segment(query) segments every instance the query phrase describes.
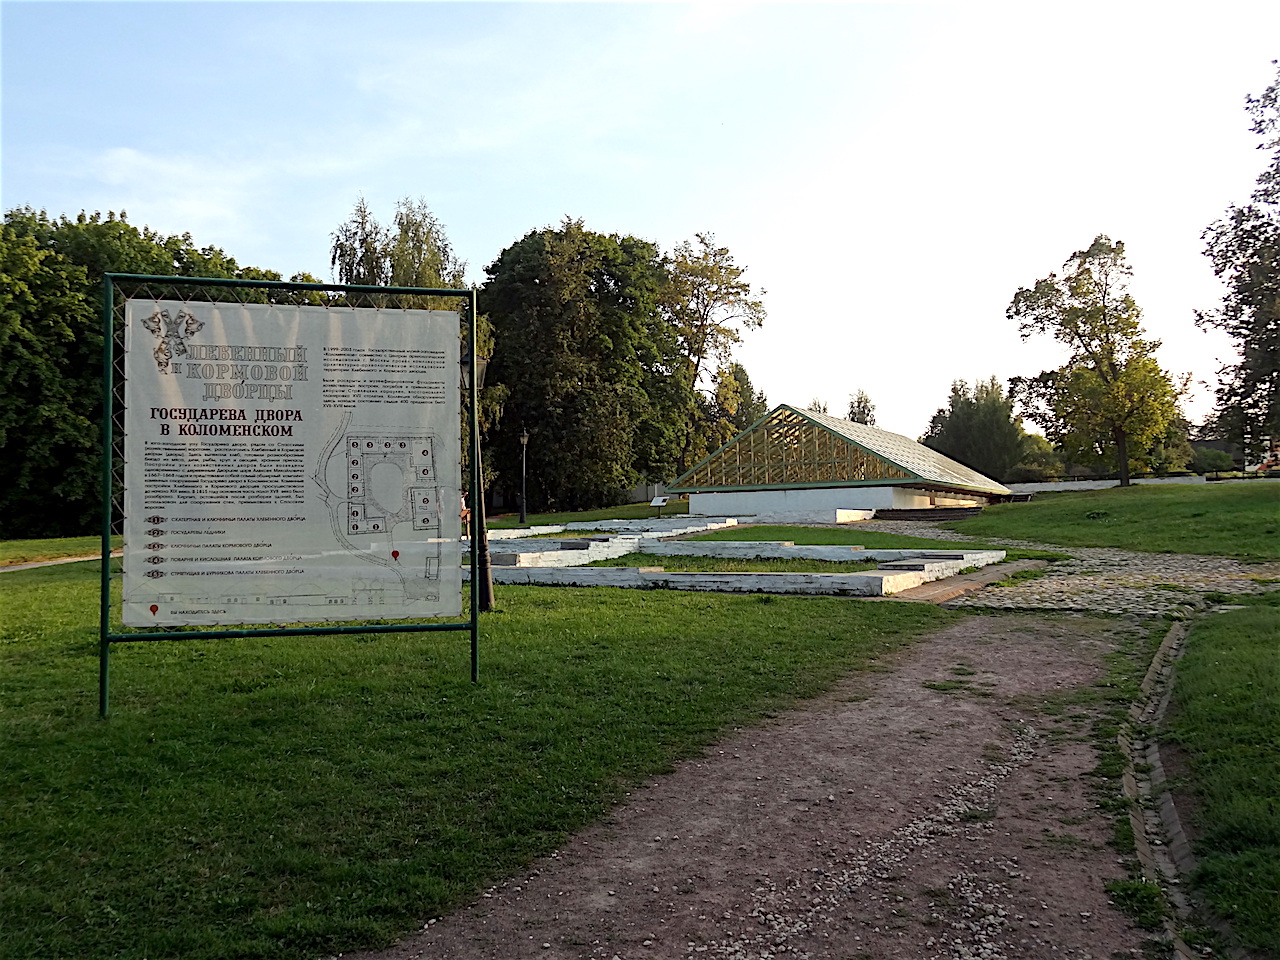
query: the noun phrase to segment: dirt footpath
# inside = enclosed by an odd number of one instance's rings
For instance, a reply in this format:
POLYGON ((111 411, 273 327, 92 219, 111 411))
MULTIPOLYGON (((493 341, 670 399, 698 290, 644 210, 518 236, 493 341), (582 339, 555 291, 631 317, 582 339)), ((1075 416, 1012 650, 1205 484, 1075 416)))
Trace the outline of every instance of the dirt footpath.
POLYGON ((530 871, 385 951, 362 955, 367 960, 423 958, 762 958, 1104 958, 1141 956, 1145 935, 1107 903, 1104 881, 1125 876, 1116 851, 1106 845, 1112 826, 1084 776, 1097 763, 1088 733, 1093 712, 1086 690, 1104 675, 1104 658, 1133 623, 1087 616, 970 616, 891 659, 883 673, 860 676, 761 727, 739 731, 678 771, 636 791, 605 823, 584 832, 530 871))

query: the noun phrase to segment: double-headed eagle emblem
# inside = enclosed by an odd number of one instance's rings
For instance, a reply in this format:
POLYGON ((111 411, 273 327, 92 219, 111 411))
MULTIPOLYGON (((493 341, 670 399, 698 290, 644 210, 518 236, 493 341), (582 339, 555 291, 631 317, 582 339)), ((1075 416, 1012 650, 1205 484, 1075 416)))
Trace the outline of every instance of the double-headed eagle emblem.
POLYGON ((184 310, 180 310, 175 317, 171 317, 168 310, 159 310, 141 321, 142 325, 161 341, 153 352, 160 373, 170 373, 170 363, 173 358, 186 356, 188 352, 185 340, 203 328, 204 322, 184 310))

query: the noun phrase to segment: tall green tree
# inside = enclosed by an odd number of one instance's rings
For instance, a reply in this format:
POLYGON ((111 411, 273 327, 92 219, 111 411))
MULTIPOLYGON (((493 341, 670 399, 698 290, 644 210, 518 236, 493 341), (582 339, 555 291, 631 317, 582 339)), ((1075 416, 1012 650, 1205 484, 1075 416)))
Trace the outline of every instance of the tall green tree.
POLYGON ((1232 207, 1202 235, 1216 275, 1224 280, 1227 288, 1220 308, 1198 313, 1198 322, 1224 329, 1234 339, 1240 358, 1220 371, 1215 416, 1218 431, 1251 453, 1259 453, 1264 438, 1280 436, 1280 70, 1276 79, 1259 97, 1246 97, 1246 110, 1252 119, 1251 130, 1261 138, 1258 148, 1270 152, 1270 161, 1259 177, 1250 204, 1232 207))
MULTIPOLYGON (((359 197, 351 214, 331 235, 330 264, 338 283, 359 285, 462 289, 467 265, 457 257, 443 225, 422 199, 403 198, 397 201, 390 227, 380 223, 363 197, 359 197)), ((459 301, 443 298, 423 298, 423 303, 413 305, 424 308, 456 309, 459 301)))
MULTIPOLYGON (((690 462, 697 463, 768 413, 768 403, 765 394, 754 387, 745 368, 737 362, 719 367, 715 375, 713 391, 710 396, 699 394, 694 399, 698 406, 698 429, 693 447, 689 451, 690 462)), ((684 436, 684 425, 674 421, 682 444, 684 436)), ((676 474, 674 469, 665 474, 667 479, 676 474)), ((677 443, 677 455, 683 452, 681 445, 677 443)))
POLYGON ((99 514, 102 335, 99 312, 103 272, 163 275, 280 279, 279 273, 243 267, 218 247, 197 247, 189 234, 167 235, 129 223, 125 213, 85 213, 55 218, 26 206, 6 211, 3 229, 3 289, 0 293, 0 393, 7 399, 0 417, 0 530, 7 536, 25 537, 82 535, 96 532, 99 514))
POLYGON ((1020 336, 1050 335, 1067 347, 1071 354, 1064 367, 1028 378, 1012 378, 1010 391, 1025 416, 1044 426, 1048 436, 1070 460, 1083 463, 1113 461, 1122 486, 1130 483, 1131 457, 1150 449, 1179 414, 1178 401, 1186 385, 1178 386, 1154 359, 1159 342, 1144 339, 1139 308, 1126 288, 1131 271, 1124 257, 1124 245, 1100 234, 1087 249, 1073 253, 1064 266, 1064 276, 1053 274, 1017 291, 1006 315, 1019 323, 1020 336))
POLYGON ((100 393, 85 373, 95 360, 101 365, 101 336, 93 331, 97 312, 84 293, 86 271, 6 221, 0 229, 0 394, 6 398, 0 412, 0 538, 62 536, 89 533, 99 512, 95 485, 100 473, 100 393))
MULTIPOLYGON (((703 396, 714 391, 714 385, 707 390, 704 380, 710 371, 730 363, 732 347, 740 341, 741 331, 758 328, 767 316, 761 298, 766 291, 754 289, 744 278, 747 268, 738 266, 727 247, 718 246, 712 233, 697 233, 694 242, 685 241, 675 248, 666 265, 670 280, 666 301, 668 314, 677 331, 685 366, 684 374, 692 391, 700 391, 703 396)), ((682 473, 693 460, 700 446, 699 431, 705 430, 704 405, 691 393, 685 416, 685 434, 677 471, 682 473)))
POLYGON ((345 284, 375 286, 387 286, 390 282, 390 231, 377 220, 364 198, 360 195, 350 216, 331 234, 330 263, 336 282, 345 284))
POLYGON ((675 476, 684 438, 682 412, 688 408, 693 391, 683 366, 678 333, 659 307, 669 278, 656 260, 659 273, 652 272, 656 262, 648 258, 648 245, 627 236, 620 240, 627 272, 633 275, 637 294, 632 301, 641 336, 636 340, 636 360, 639 364, 644 401, 633 442, 633 467, 640 478, 653 483, 663 482, 675 476), (649 300, 656 293, 658 301, 649 300))
POLYGON ((865 390, 861 389, 850 395, 846 420, 871 426, 875 425, 875 406, 865 390))
POLYGON ((1180 416, 1170 421, 1165 430, 1142 456, 1146 468, 1158 474, 1186 470, 1194 457, 1194 451, 1189 441, 1191 425, 1180 416))
POLYGON ((1042 482, 1061 476, 1064 468, 1061 458, 1047 439, 1039 434, 1025 434, 1021 460, 1000 480, 1007 483, 1024 482, 1042 482))
POLYGON ((423 199, 414 200, 406 197, 397 202, 389 252, 391 285, 398 286, 440 287, 459 290, 463 286, 466 264, 457 257, 443 225, 431 211, 423 199))
POLYGON ((613 502, 642 476, 665 470, 683 438, 668 429, 688 403, 687 382, 673 375, 680 363, 679 343, 661 313, 667 279, 657 248, 637 238, 588 232, 581 220, 566 219, 558 228, 533 231, 502 252, 486 270, 489 278, 481 292, 481 310, 489 316, 494 329, 494 353, 489 376, 509 390, 503 420, 491 438, 492 455, 511 493, 518 488, 521 431, 528 430, 528 493, 530 506, 576 509, 613 502))
POLYGON ((769 406, 765 393, 754 386, 744 366, 736 362, 722 368, 717 374, 717 402, 722 416, 729 422, 735 433, 740 432, 751 426, 768 412, 769 406))
POLYGON ((57 253, 85 269, 85 291, 98 296, 103 273, 108 272, 155 275, 280 280, 280 273, 252 267, 241 268, 234 258, 214 246, 197 247, 190 233, 166 235, 145 226, 140 228, 129 222, 126 212, 81 212, 73 218, 65 215, 54 218, 28 207, 19 207, 6 212, 6 222, 22 233, 34 236, 40 245, 57 253))
POLYGON ((938 410, 932 418, 927 433, 920 439, 922 443, 994 479, 1004 481, 1027 452, 1027 442, 1021 419, 1014 414, 1013 403, 1005 394, 1001 383, 993 376, 987 380, 975 382, 972 388, 962 379, 953 382, 947 407, 938 410))
MULTIPOLYGON (((422 199, 402 198, 396 202, 391 225, 382 225, 361 195, 348 218, 330 234, 330 265, 335 279, 342 284, 450 289, 464 289, 466 264, 457 257, 445 227, 422 199)), ((479 418, 482 434, 487 434, 501 417, 505 392, 501 387, 488 382, 480 392, 479 418)), ((403 307, 456 311, 464 316, 468 305, 458 298, 423 296, 397 296, 393 302, 403 307)), ((494 337, 486 316, 476 317, 477 355, 491 357, 494 337)), ((463 476, 469 476, 471 439, 466 424, 469 413, 463 411, 463 476)), ((484 487, 488 490, 497 479, 493 464, 483 458, 484 487)), ((375 295, 371 301, 379 306, 391 301, 375 295)), ((357 302, 370 302, 362 295, 357 302)))

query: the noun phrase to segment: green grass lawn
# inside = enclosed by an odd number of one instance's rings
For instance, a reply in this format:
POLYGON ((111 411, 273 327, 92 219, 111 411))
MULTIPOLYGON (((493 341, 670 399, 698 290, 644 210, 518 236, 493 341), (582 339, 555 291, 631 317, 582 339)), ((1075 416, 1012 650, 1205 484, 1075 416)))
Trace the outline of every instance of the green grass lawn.
POLYGON ((483 617, 481 684, 469 684, 467 633, 133 643, 113 649, 111 720, 96 719, 96 562, 4 574, 0 642, 0 956, 19 958, 309 958, 383 944, 414 924, 458 905, 597 818, 629 788, 703 748, 732 727, 757 721, 959 615, 918 604, 859 604, 840 599, 712 595, 601 589, 499 588, 499 610, 483 617))
POLYGON ((1247 607, 1204 617, 1194 625, 1177 668, 1173 704, 1165 734, 1183 749, 1190 771, 1189 789, 1197 801, 1194 825, 1199 868, 1193 883, 1218 914, 1228 919, 1244 945, 1280 957, 1280 591, 1255 597, 1232 598, 1247 607))
POLYGON ((922 548, 940 548, 955 549, 965 546, 954 541, 941 541, 883 533, 859 529, 857 524, 835 526, 749 525, 738 525, 688 537, 692 540, 737 541, 789 541, 799 545, 860 545, 871 549, 922 548))
MULTIPOLYGON (((101 555, 101 536, 69 538, 0 541, 0 566, 89 555, 101 555)), ((122 544, 122 537, 112 537, 112 549, 119 549, 122 544)))
MULTIPOLYGON (((986 544, 935 540, 892 534, 880 533, 859 528, 857 524, 834 526, 740 525, 683 538, 688 540, 733 541, 789 541, 799 545, 860 545, 868 549, 903 549, 962 550, 987 549, 986 544)), ((1066 554, 1044 551, 992 547, 1006 552, 1008 560, 1031 558, 1053 560, 1068 559, 1066 554)))
MULTIPOLYGON (((529 526, 616 519, 627 520, 656 518, 659 511, 647 503, 640 503, 586 511, 532 514, 527 516, 529 526)), ((521 526, 518 513, 497 515, 487 518, 487 526, 496 529, 516 528, 521 526)), ((661 517, 688 515, 689 505, 687 498, 680 500, 673 499, 661 509, 661 517)))
POLYGON ((1152 552, 1172 552, 1230 556, 1248 560, 1280 560, 1280 480, 1230 484, 1145 485, 1089 491, 1040 494, 1032 502, 993 505, 976 517, 947 524, 958 532, 980 537, 1005 537, 1072 546, 1105 546, 1152 552))
POLYGON ((594 561, 587 566, 619 567, 660 566, 667 571, 680 572, 792 572, 837 573, 859 572, 878 568, 875 561, 826 561, 800 558, 792 559, 747 559, 687 556, 672 556, 643 553, 632 553, 619 557, 594 561))

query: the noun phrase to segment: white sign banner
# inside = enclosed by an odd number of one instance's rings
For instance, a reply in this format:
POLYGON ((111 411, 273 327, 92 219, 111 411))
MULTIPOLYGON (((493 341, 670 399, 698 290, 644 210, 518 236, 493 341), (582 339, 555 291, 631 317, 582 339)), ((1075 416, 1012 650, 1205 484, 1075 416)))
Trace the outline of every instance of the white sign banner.
POLYGON ((131 300, 126 309, 123 623, 130 626, 308 622, 457 616, 461 613, 459 316, 453 312, 131 300))

